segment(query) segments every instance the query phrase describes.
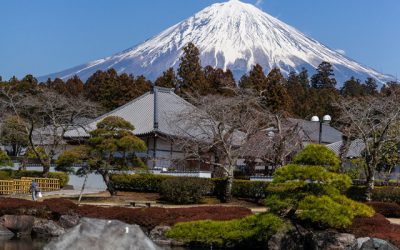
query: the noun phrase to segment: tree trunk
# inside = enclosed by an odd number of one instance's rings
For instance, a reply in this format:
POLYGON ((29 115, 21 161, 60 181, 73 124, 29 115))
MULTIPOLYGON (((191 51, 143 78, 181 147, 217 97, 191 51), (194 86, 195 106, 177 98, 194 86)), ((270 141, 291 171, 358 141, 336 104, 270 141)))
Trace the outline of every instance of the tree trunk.
POLYGON ((87 181, 88 177, 88 173, 86 173, 85 176, 83 184, 81 190, 78 201, 78 206, 80 205, 83 194, 87 181))
POLYGON ((226 178, 226 180, 224 192, 222 199, 222 202, 227 203, 229 203, 232 199, 232 189, 234 176, 233 172, 233 168, 231 167, 230 166, 231 171, 230 169, 229 172, 226 178))
POLYGON ((44 161, 42 160, 40 161, 43 166, 43 170, 42 175, 44 178, 47 178, 50 171, 51 161, 52 160, 44 161))
POLYGON ((117 191, 115 189, 113 184, 110 179, 110 175, 108 171, 104 172, 103 171, 102 176, 104 181, 107 187, 107 192, 108 190, 111 196, 115 196, 117 193, 117 191))
POLYGON ((342 145, 340 148, 339 153, 340 165, 339 172, 344 174, 346 166, 346 161, 349 150, 351 145, 351 141, 349 137, 347 135, 343 135, 342 140, 342 145))
POLYGON ((372 193, 374 189, 374 185, 375 179, 374 175, 367 177, 367 181, 366 186, 367 184, 366 193, 366 199, 368 202, 372 201, 372 193))

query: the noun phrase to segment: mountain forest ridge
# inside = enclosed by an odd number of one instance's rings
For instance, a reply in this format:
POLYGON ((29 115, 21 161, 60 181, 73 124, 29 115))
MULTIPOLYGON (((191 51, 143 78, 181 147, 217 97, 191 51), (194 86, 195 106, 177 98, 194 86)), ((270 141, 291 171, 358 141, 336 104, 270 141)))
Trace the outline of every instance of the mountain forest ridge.
POLYGON ((58 77, 64 80, 77 75, 85 81, 98 70, 106 70, 113 67, 119 74, 124 73, 136 75, 142 75, 149 79, 154 80, 169 68, 177 69, 183 54, 183 48, 189 43, 195 44, 199 49, 201 63, 203 67, 208 65, 225 70, 230 69, 236 80, 251 70, 254 65, 260 64, 266 74, 277 66, 286 77, 292 71, 299 73, 304 68, 313 74, 320 63, 324 61, 331 63, 340 87, 351 75, 364 81, 369 77, 376 79, 379 84, 394 80, 392 76, 385 75, 352 60, 313 39, 308 37, 296 29, 267 14, 251 4, 243 3, 237 0, 232 0, 227 2, 214 4, 206 8, 185 20, 167 29, 156 36, 140 44, 115 55, 94 61, 56 73, 41 77, 40 80, 44 81, 48 78, 54 78, 58 77))

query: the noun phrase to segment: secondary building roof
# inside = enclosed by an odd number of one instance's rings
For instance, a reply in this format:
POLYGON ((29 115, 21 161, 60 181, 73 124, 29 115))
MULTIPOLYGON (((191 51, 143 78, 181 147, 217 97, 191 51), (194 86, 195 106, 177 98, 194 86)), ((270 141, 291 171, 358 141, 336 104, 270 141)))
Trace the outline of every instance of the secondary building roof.
POLYGON ((76 138, 89 137, 88 133, 96 128, 96 124, 105 118, 111 116, 117 116, 126 120, 135 126, 134 135, 143 135, 153 133, 155 132, 173 136, 176 135, 176 129, 174 129, 174 122, 183 111, 195 107, 188 102, 174 93, 172 89, 158 87, 154 87, 153 90, 114 110, 95 119, 82 128, 78 128, 67 132, 64 137, 71 138, 76 138))
MULTIPOLYGON (((295 123, 300 124, 299 125, 304 133, 304 137, 306 137, 302 140, 307 141, 314 143, 318 143, 319 139, 319 132, 320 126, 319 122, 314 122, 306 120, 298 119, 293 119, 292 117, 291 121, 295 123)), ((330 144, 341 141, 342 139, 342 132, 332 127, 328 124, 323 124, 322 127, 322 138, 321 143, 324 144, 330 144)))

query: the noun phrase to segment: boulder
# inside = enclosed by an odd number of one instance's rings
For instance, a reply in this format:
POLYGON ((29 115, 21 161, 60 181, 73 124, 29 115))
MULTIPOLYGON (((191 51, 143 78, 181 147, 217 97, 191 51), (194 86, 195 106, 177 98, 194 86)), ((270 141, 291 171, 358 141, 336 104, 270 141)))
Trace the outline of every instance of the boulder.
POLYGON ((342 233, 338 233, 334 231, 323 231, 317 232, 310 233, 306 236, 304 248, 312 250, 358 250, 358 245, 357 240, 355 236, 351 234, 342 233))
POLYGON ((305 236, 310 232, 305 229, 299 225, 296 225, 296 226, 290 229, 285 232, 279 232, 271 237, 267 244, 267 249, 272 250, 279 250, 283 249, 292 250, 303 250, 304 248, 304 244, 305 236))
POLYGON ((358 242, 360 247, 359 250, 399 250, 397 247, 386 241, 381 239, 373 238, 361 238, 357 239, 358 242))
POLYGON ((58 238, 54 238, 51 242, 44 247, 45 250, 51 250, 55 249, 59 250, 80 249, 95 249, 104 250, 108 249, 117 250, 141 249, 156 250, 161 249, 153 243, 143 232, 138 225, 130 225, 119 221, 111 220, 105 220, 82 218, 79 224, 58 238))
POLYGON ((166 226, 158 226, 151 230, 149 234, 149 238, 155 243, 159 245, 168 246, 180 246, 184 245, 184 243, 171 239, 170 239, 165 236, 166 232, 172 227, 166 226))
POLYGON ((0 224, 0 239, 8 239, 14 237, 14 233, 12 232, 4 226, 0 224))
POLYGON ((64 228, 60 226, 55 222, 51 220, 41 219, 34 219, 34 224, 32 228, 32 232, 36 235, 39 236, 50 237, 57 237, 65 233, 65 232, 64 228))
POLYGON ((34 224, 34 218, 33 216, 21 215, 4 215, 4 216, 0 218, 0 224, 1 224, 15 234, 20 235, 30 235, 34 224))
POLYGON ((64 228, 69 229, 67 228, 71 228, 75 226, 79 223, 80 217, 77 215, 62 215, 59 220, 59 224, 64 228))

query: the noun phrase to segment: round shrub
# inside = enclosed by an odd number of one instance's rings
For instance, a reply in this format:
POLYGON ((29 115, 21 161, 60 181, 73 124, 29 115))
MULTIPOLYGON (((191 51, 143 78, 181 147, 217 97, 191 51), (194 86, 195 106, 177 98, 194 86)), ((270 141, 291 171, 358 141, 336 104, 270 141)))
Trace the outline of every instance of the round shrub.
POLYGON ((204 195, 211 193, 213 189, 213 185, 212 181, 208 179, 194 178, 173 178, 165 180, 161 183, 160 190, 160 195, 162 199, 176 204, 194 204, 200 202, 204 195))

